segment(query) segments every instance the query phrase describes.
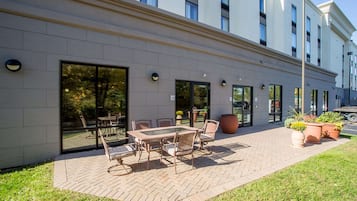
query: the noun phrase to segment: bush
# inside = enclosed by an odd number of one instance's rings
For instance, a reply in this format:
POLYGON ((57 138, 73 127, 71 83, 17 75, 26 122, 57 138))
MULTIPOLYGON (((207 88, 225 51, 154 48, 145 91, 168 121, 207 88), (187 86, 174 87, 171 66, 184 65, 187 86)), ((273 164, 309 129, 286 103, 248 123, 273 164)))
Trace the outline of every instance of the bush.
POLYGON ((284 120, 284 125, 286 128, 290 128, 291 124, 291 123, 297 121, 293 118, 286 118, 285 122, 284 120))
POLYGON ((325 112, 320 115, 317 119, 318 122, 325 123, 338 123, 343 121, 344 119, 344 118, 340 113, 336 112, 328 111, 330 112, 325 112))

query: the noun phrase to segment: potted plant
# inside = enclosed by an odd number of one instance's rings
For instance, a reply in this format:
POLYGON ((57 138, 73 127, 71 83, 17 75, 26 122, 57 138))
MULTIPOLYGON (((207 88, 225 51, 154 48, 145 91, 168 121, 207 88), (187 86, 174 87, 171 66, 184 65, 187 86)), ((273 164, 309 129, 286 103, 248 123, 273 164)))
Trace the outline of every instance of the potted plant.
POLYGON ((305 123, 306 127, 305 132, 304 130, 305 138, 305 142, 308 143, 320 143, 321 138, 322 126, 324 124, 316 122, 318 116, 310 114, 308 115, 304 115, 303 119, 305 123))
POLYGON ((335 128, 334 126, 333 130, 329 130, 329 134, 328 137, 334 139, 334 140, 338 140, 340 133, 343 127, 343 123, 342 121, 340 122, 335 123, 335 128))
POLYGON ((290 107, 290 110, 288 112, 289 116, 285 119, 284 124, 284 125, 286 128, 290 128, 292 122, 300 121, 303 120, 303 116, 301 112, 297 112, 295 108, 290 107))
POLYGON ((182 121, 182 119, 183 111, 179 110, 177 111, 176 112, 176 125, 181 125, 182 121))
POLYGON ((343 120, 344 118, 340 113, 336 112, 328 111, 330 112, 325 112, 320 115, 317 119, 317 121, 323 123, 322 130, 322 136, 325 137, 329 137, 335 140, 337 140, 341 131, 343 127, 343 120))
POLYGON ((292 135, 291 136, 292 142, 292 146, 295 148, 300 148, 304 147, 304 143, 305 135, 304 136, 303 132, 306 128, 306 126, 304 122, 302 121, 296 121, 291 123, 290 128, 293 129, 292 135))

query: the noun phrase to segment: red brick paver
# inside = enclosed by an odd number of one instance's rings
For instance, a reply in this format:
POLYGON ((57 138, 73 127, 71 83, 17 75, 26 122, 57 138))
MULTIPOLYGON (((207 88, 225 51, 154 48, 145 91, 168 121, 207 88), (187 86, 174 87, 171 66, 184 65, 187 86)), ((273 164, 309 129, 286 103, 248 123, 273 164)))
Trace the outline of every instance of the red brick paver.
POLYGON ((199 151, 195 151, 195 168, 191 170, 191 160, 178 163, 178 174, 174 173, 173 165, 169 161, 173 158, 168 158, 161 163, 159 154, 153 154, 150 170, 146 169, 146 157, 144 153, 141 160, 138 164, 138 158, 133 156, 124 159, 125 163, 132 165, 133 173, 122 176, 113 176, 107 173, 107 167, 116 162, 109 162, 104 155, 103 150, 98 150, 72 154, 62 155, 56 158, 54 173, 54 186, 61 189, 66 189, 99 196, 122 200, 205 200, 274 172, 344 143, 350 140, 344 138, 334 141, 324 139, 321 144, 310 144, 301 149, 292 148, 290 136, 291 130, 273 125, 263 127, 245 128, 239 128, 237 134, 230 135, 218 133, 216 141, 208 145, 213 153, 208 156, 199 151))

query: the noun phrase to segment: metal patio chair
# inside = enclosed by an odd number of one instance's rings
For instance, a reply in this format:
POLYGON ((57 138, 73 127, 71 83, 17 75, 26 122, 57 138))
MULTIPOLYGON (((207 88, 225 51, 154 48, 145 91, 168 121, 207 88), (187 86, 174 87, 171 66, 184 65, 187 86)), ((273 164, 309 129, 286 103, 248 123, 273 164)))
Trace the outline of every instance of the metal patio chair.
POLYGON ((118 176, 128 174, 132 172, 132 168, 130 166, 123 163, 123 158, 126 157, 131 156, 136 154, 136 149, 134 144, 127 144, 119 146, 113 147, 109 146, 104 138, 102 133, 100 129, 98 130, 100 137, 101 141, 103 145, 106 157, 111 161, 116 159, 118 163, 109 167, 108 167, 107 171, 108 173, 117 172, 116 174, 112 174, 118 176), (115 169, 113 168, 120 166, 122 168, 115 169))
MULTIPOLYGON (((177 157, 182 157, 187 155, 191 155, 192 164, 192 168, 193 170, 194 160, 193 152, 194 150, 194 144, 197 133, 197 131, 191 131, 193 132, 181 133, 183 134, 176 133, 174 140, 172 143, 164 144, 162 147, 162 151, 163 151, 174 157, 174 159, 175 175, 177 172, 176 163, 177 157)), ((162 161, 162 158, 163 154, 161 151, 161 157, 160 161, 162 161)))

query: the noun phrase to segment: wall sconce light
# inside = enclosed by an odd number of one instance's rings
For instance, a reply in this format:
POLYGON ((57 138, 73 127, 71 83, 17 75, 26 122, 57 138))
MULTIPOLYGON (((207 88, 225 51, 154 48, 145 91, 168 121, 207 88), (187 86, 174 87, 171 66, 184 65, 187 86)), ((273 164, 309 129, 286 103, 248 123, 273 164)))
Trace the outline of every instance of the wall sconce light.
POLYGON ((6 61, 5 64, 6 69, 8 69, 10 71, 15 72, 20 70, 21 68, 21 62, 15 59, 10 59, 6 61))
POLYGON ((261 84, 260 87, 261 90, 264 90, 265 88, 265 84, 261 84))
POLYGON ((224 80, 221 81, 221 86, 224 87, 226 86, 227 82, 224 80))
POLYGON ((159 79, 159 74, 155 72, 156 73, 152 73, 151 78, 153 81, 158 81, 159 79))

